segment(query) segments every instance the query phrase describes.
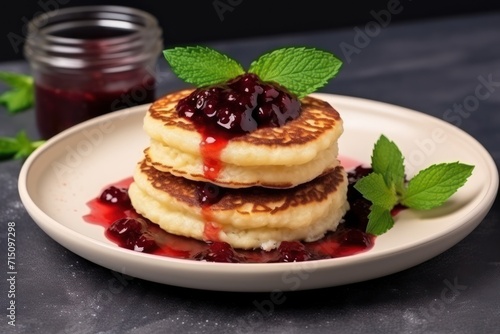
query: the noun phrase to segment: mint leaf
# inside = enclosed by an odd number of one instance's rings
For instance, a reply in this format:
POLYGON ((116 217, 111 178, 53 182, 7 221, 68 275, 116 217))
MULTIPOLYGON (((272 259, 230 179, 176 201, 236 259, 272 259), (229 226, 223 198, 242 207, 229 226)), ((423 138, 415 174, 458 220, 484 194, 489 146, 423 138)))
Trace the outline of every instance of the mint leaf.
POLYGON ((468 178, 472 173, 474 166, 464 164, 457 162, 451 163, 443 163, 433 165, 421 171, 409 181, 406 192, 401 199, 402 204, 411 208, 425 210, 437 207, 441 205, 464 184, 468 178))
POLYGON ((388 210, 392 209, 398 201, 395 190, 394 188, 389 188, 386 184, 382 175, 377 173, 370 173, 370 174, 358 180, 354 186, 354 188, 360 192, 363 196, 365 198, 370 201, 375 205, 388 210))
POLYGON ((19 149, 19 145, 16 138, 6 137, 0 137, 0 160, 6 160, 11 158, 17 153, 19 149))
MULTIPOLYGON (((294 94, 301 98, 313 92, 326 84, 328 80, 336 76, 343 64, 341 60, 331 53, 314 48, 296 47, 289 47, 275 50, 261 56, 251 63, 248 72, 258 75, 263 81, 274 82, 284 87, 294 94)), ((187 82, 199 87, 222 83, 246 73, 238 62, 215 50, 207 47, 195 46, 193 47, 177 47, 163 51, 164 56, 177 76, 187 82)))
POLYGON ((366 232, 377 236, 382 234, 386 232, 394 226, 394 220, 389 210, 373 204, 370 208, 370 213, 368 216, 368 222, 366 232))
POLYGON ((393 227, 394 221, 391 211, 397 205, 402 205, 411 209, 427 210, 440 206, 454 194, 467 180, 472 173, 474 166, 465 164, 459 162, 435 164, 421 171, 407 182, 405 178, 404 165, 404 158, 396 144, 382 134, 374 145, 371 165, 373 172, 361 178, 354 184, 354 188, 366 199, 371 202, 370 210, 366 232, 375 235, 381 235, 393 227))
POLYGON ((34 102, 34 81, 32 77, 27 75, 10 72, 4 72, 0 71, 0 80, 12 88, 11 89, 0 94, 0 104, 4 105, 10 113, 16 113, 20 111, 23 111, 33 106, 34 102))
POLYGON ((341 60, 334 55, 328 52, 312 48, 298 47, 296 48, 291 47, 279 49, 263 55, 251 64, 248 72, 257 74, 262 80, 275 82, 285 87, 300 98, 301 98, 313 92, 326 84, 328 80, 336 76, 343 64, 341 60))
POLYGON ((26 131, 21 131, 14 137, 0 137, 0 160, 17 159, 25 158, 29 156, 34 150, 42 145, 46 141, 42 140, 34 141, 30 140, 25 132, 26 131))
POLYGON ((375 172, 383 175, 385 181, 388 186, 395 186, 397 192, 401 195, 404 191, 404 181, 405 177, 404 162, 404 158, 401 152, 395 143, 391 141, 385 136, 382 134, 375 144, 372 155, 372 167, 375 172))
POLYGON ((180 78, 187 82, 199 87, 221 83, 245 73, 242 67, 238 62, 215 50, 207 47, 196 46, 194 47, 177 47, 172 49, 168 49, 163 51, 164 56, 170 65, 174 73, 180 78))

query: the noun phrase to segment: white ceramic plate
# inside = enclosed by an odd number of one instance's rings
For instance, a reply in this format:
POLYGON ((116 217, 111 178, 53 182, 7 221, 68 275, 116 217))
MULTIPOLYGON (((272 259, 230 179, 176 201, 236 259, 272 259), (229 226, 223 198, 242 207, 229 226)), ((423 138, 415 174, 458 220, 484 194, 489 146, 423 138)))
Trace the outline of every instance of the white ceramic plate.
POLYGON ((483 219, 493 204, 498 188, 498 173, 494 161, 480 143, 463 131, 439 119, 401 107, 364 99, 319 93, 314 95, 327 101, 339 111, 344 120, 345 131, 339 143, 342 156, 369 163, 373 145, 382 133, 399 146, 405 156, 409 176, 433 163, 458 161, 475 165, 473 173, 465 185, 442 207, 425 213, 406 210, 398 215, 394 228, 376 239, 375 246, 367 252, 348 257, 299 263, 253 264, 212 263, 170 258, 135 252, 120 248, 106 239, 103 228, 83 221, 82 216, 88 212, 87 201, 97 196, 104 186, 130 176, 135 165, 148 143, 148 138, 142 129, 142 120, 147 106, 139 106, 96 118, 73 127, 52 138, 29 157, 23 166, 19 178, 19 193, 27 211, 39 226, 53 239, 71 251, 97 264, 118 272, 151 281, 178 286, 212 290, 257 292, 300 290, 335 286, 367 280, 397 272, 421 263, 443 252, 467 236, 483 219))

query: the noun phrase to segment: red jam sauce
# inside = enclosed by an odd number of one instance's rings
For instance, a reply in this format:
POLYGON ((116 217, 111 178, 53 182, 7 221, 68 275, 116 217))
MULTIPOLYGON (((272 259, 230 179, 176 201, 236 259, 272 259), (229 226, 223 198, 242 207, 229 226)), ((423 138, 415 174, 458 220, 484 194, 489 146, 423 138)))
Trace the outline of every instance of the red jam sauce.
MULTIPOLYGON (((156 224, 150 221, 136 212, 131 205, 127 192, 128 187, 133 180, 128 178, 107 186, 98 197, 88 202, 90 213, 84 216, 85 221, 103 226, 108 239, 120 246, 134 251, 177 258, 201 261, 240 263, 261 263, 294 262, 327 259, 349 256, 370 250, 374 245, 376 237, 365 232, 367 223, 370 203, 363 198, 353 187, 354 183, 361 177, 368 174, 372 169, 359 165, 348 172, 349 181, 348 192, 348 198, 351 208, 347 213, 336 231, 327 233, 323 238, 314 242, 302 242, 298 241, 282 242, 279 247, 271 251, 265 251, 260 249, 250 250, 235 249, 225 242, 218 241, 206 242, 171 234, 163 230, 156 224)), ((200 201, 206 200, 204 205, 209 208, 210 201, 214 200, 223 195, 214 188, 205 186, 200 183, 200 201)), ((217 233, 217 226, 207 225, 207 234, 217 233)))
POLYGON ((246 73, 225 83, 206 87, 198 88, 178 103, 176 109, 180 116, 191 120, 202 137, 200 144, 200 153, 204 163, 204 176, 209 180, 216 180, 222 166, 220 159, 220 154, 230 139, 255 130, 262 127, 278 127, 284 125, 287 121, 297 118, 300 113, 300 100, 284 88, 274 83, 264 82, 256 74, 246 73))
POLYGON ((35 84, 36 108, 36 119, 38 130, 43 138, 47 139, 72 126, 97 116, 129 107, 152 102, 155 98, 155 78, 144 70, 134 70, 126 73, 109 74, 105 75, 97 73, 85 82, 75 76, 54 73, 41 75, 35 84), (61 82, 65 83, 62 87, 61 82))
POLYGON ((300 102, 298 98, 283 87, 275 83, 262 81, 256 74, 246 73, 225 83, 196 89, 190 95, 179 101, 176 108, 179 115, 191 120, 196 125, 208 126, 224 131, 230 135, 239 135, 250 132, 262 127, 280 127, 290 120, 298 117, 300 113, 300 102))

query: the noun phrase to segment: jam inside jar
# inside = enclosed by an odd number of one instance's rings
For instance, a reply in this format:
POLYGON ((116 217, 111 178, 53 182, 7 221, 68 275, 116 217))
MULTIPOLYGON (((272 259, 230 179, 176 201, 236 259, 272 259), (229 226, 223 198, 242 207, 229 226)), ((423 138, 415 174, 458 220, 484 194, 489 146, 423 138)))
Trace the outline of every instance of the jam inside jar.
POLYGON ((60 132, 74 125, 94 117, 110 112, 145 103, 153 102, 155 95, 155 76, 139 68, 124 72, 107 74, 98 72, 90 72, 84 75, 75 75, 60 73, 39 73, 35 80, 35 95, 36 107, 35 112, 37 127, 41 136, 47 139, 60 132), (66 83, 65 87, 61 87, 61 83, 66 83))
POLYGON ((74 125, 94 117, 125 108, 152 102, 155 98, 155 66, 162 49, 162 32, 156 19, 147 12, 123 6, 83 6, 60 9, 51 14, 37 17, 28 24, 28 32, 24 52, 30 64, 35 82, 35 113, 37 125, 40 134, 45 140, 74 125))

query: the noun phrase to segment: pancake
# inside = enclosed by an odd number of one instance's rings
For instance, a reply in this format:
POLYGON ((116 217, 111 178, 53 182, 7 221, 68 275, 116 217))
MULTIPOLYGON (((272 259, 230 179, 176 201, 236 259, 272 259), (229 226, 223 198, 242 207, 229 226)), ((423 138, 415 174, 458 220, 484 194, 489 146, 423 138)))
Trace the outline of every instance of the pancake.
POLYGON ((164 171, 193 180, 209 181, 227 187, 247 187, 257 185, 271 187, 292 187, 311 180, 337 166, 337 140, 343 132, 343 122, 338 112, 327 102, 308 96, 301 100, 302 108, 299 117, 280 127, 266 127, 229 139, 216 158, 221 166, 221 172, 214 178, 208 178, 202 173, 203 161, 200 151, 200 145, 203 141, 203 137, 191 121, 179 116, 175 108, 178 101, 191 93, 193 89, 186 89, 164 96, 153 103, 144 117, 143 128, 152 140, 151 147, 147 153, 149 163, 164 171), (258 177, 257 168, 261 168, 263 180, 258 177), (283 171, 290 168, 288 173, 283 171))
POLYGON ((270 189, 261 187, 239 188, 233 189, 221 188, 222 195, 219 201, 205 208, 200 205, 197 194, 197 187, 208 184, 193 181, 160 171, 149 165, 144 160, 138 163, 134 175, 134 180, 129 189, 129 196, 136 211, 158 225, 167 232, 201 240, 225 241, 235 248, 248 249, 260 248, 267 250, 277 247, 281 241, 301 240, 312 241, 319 239, 327 232, 335 230, 349 207, 347 200, 347 174, 341 166, 337 166, 329 172, 310 181, 288 189, 270 189))
MULTIPOLYGON (((226 163, 218 174, 216 179, 211 181, 212 183, 229 188, 239 188, 255 186, 260 186, 270 188, 289 188, 309 181, 329 171, 340 164, 337 159, 338 153, 338 145, 335 143, 325 150, 315 158, 309 162, 300 165, 284 166, 278 165, 256 166, 243 166, 226 163)), ((155 140, 151 140, 151 144, 144 152, 148 164, 161 171, 169 172, 180 177, 185 177, 191 180, 200 181, 207 181, 204 172, 204 166, 203 159, 199 156, 190 155, 163 144, 155 140)))

